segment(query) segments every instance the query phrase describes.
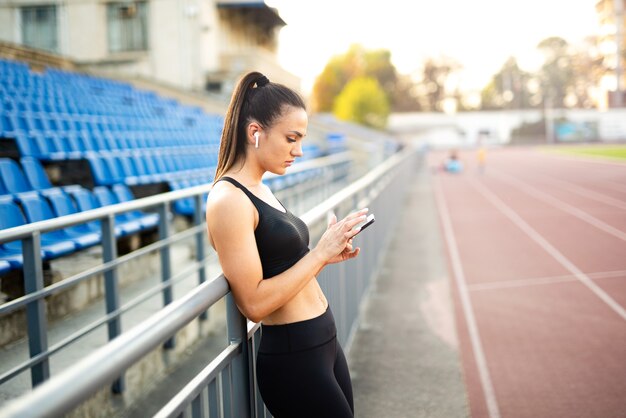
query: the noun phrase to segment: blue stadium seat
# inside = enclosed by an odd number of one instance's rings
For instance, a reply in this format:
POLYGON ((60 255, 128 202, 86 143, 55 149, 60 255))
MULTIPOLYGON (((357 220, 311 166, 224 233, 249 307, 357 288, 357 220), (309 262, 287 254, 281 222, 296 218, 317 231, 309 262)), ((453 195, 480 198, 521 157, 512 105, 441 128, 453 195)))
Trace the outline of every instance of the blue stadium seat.
POLYGON ((31 132, 28 134, 28 138, 32 146, 34 146, 38 149, 39 153, 39 158, 48 160, 51 159, 56 159, 61 160, 65 157, 64 153, 57 151, 55 144, 50 136, 44 136, 43 133, 37 132, 31 132))
MULTIPOLYGON (((159 220, 159 215, 154 213, 147 214, 140 211, 132 211, 128 212, 129 218, 140 221, 143 227, 147 229, 154 227, 158 224, 159 220)), ((117 184, 112 186, 112 190, 115 196, 119 202, 126 202, 134 200, 135 198, 130 189, 126 185, 122 184, 117 184)))
POLYGON ((15 132, 15 128, 13 128, 13 121, 9 115, 3 112, 1 113, 0 114, 0 135, 4 136, 8 136, 14 134, 15 132))
MULTIPOLYGON (((12 197, 8 196, 0 196, 0 230, 16 227, 25 224, 26 222, 22 213, 19 208, 14 202, 12 197)), ((9 264, 11 268, 21 268, 23 264, 21 241, 16 241, 0 244, 0 259, 9 264)))
POLYGON ((24 157, 19 160, 23 169, 27 179, 33 189, 38 190, 49 189, 53 187, 49 180, 47 175, 39 160, 32 157, 24 157))
MULTIPOLYGON (((0 197, 0 229, 7 229, 23 225, 27 223, 24 215, 17 204, 13 200, 11 196, 0 197)), ((71 243, 59 243, 53 240, 48 239, 47 234, 41 234, 41 246, 42 256, 43 260, 55 258, 61 255, 74 251, 75 246, 71 243)), ((9 262, 13 268, 21 268, 23 264, 21 240, 5 243, 0 246, 0 258, 9 262)))
POLYGON ((108 184, 113 184, 125 181, 124 180, 124 172, 122 167, 117 157, 113 155, 109 154, 101 154, 101 157, 107 165, 110 173, 110 183, 108 184))
POLYGON ((168 172, 167 166, 166 165, 163 159, 163 157, 160 153, 156 153, 151 156, 152 159, 154 164, 157 169, 157 172, 163 174, 168 172))
MULTIPOLYGON (((99 237, 95 234, 82 234, 68 231, 67 229, 60 229, 42 234, 42 242, 55 243, 57 246, 67 248, 68 253, 76 250, 93 246, 99 242, 99 237)), ((27 218, 31 223, 56 218, 48 201, 36 192, 19 194, 18 198, 23 208, 27 218)))
POLYGON ((107 164, 105 162, 99 155, 93 152, 91 152, 85 157, 89 163, 95 184, 98 185, 106 185, 113 184, 112 175, 107 164))
POLYGON ((17 132, 12 136, 15 141, 18 149, 21 156, 32 156, 39 157, 41 153, 37 146, 37 144, 30 140, 28 136, 24 133, 20 132, 17 132))
POLYGON ((10 113, 4 113, 0 115, 0 134, 7 137, 14 136, 17 131, 16 126, 17 122, 14 114, 10 113))
MULTIPOLYGON (((128 213, 122 213, 115 217, 116 221, 126 234, 130 234, 138 232, 143 229, 145 229, 139 221, 128 216, 128 213)), ((94 188, 93 192, 96 199, 101 206, 113 205, 120 203, 110 189, 104 186, 99 186, 94 188)))
MULTIPOLYGON (((70 197, 63 190, 56 188, 51 192, 46 194, 46 197, 50 202, 55 215, 59 217, 78 213, 78 209, 70 197)), ((70 238, 80 238, 83 242, 88 241, 94 245, 100 242, 101 230, 97 223, 93 222, 86 224, 80 224, 65 228, 65 230, 70 238)))
POLYGON ((4 185, 4 183, 0 177, 0 196, 10 194, 10 193, 6 188, 4 185))
POLYGON ((137 174, 134 161, 130 156, 126 155, 118 156, 118 160, 122 168, 124 175, 124 180, 125 184, 129 185, 133 185, 140 184, 142 180, 137 174))
POLYGON ((4 184, 4 189, 13 194, 25 192, 33 190, 27 180, 18 164, 14 161, 8 158, 0 158, 0 181, 4 184))
MULTIPOLYGON (((79 211, 82 212, 99 208, 101 206, 91 191, 82 187, 78 187, 67 191, 68 195, 71 197, 79 211)), ((85 224, 86 228, 92 232, 100 232, 101 228, 100 221, 94 221, 89 223, 85 224)), ((122 228, 117 225, 115 235, 117 236, 126 235, 122 228)))
MULTIPOLYGON (((173 202, 173 210, 177 213, 181 215, 192 216, 194 212, 194 199, 190 197, 189 198, 179 199, 173 202)), ((172 190, 177 190, 186 188, 191 187, 190 182, 184 179, 182 180, 174 181, 170 181, 169 185, 172 190)))
POLYGON ((13 269, 9 261, 1 258, 3 257, 0 254, 0 275, 3 275, 13 269))

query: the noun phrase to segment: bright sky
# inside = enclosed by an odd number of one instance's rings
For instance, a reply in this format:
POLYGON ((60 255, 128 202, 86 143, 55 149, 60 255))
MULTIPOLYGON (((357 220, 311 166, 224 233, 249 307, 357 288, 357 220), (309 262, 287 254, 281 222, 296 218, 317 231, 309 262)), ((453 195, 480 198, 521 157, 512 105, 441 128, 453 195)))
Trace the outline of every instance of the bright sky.
POLYGON ((598 32, 598 20, 594 6, 597 0, 444 0, 387 0, 366 2, 362 0, 319 0, 308 2, 289 0, 266 0, 267 4, 278 9, 281 16, 288 24, 281 32, 280 39, 279 60, 286 69, 302 78, 302 87, 305 94, 309 94, 316 76, 320 73, 331 56, 345 53, 351 44, 358 43, 369 49, 385 48, 391 50, 393 62, 399 72, 407 74, 419 71, 422 61, 428 57, 448 56, 460 62, 465 68, 459 84, 466 89, 481 89, 509 56, 515 55, 523 69, 534 70, 540 60, 535 47, 540 41, 550 36, 560 36, 570 42, 576 42, 587 36, 598 32))

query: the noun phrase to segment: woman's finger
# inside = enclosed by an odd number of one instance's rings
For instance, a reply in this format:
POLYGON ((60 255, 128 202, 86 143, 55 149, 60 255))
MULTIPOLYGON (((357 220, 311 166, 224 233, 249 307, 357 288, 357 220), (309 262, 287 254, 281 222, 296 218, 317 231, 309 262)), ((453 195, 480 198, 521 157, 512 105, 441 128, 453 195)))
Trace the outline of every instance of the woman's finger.
POLYGON ((345 226, 344 227, 349 230, 350 230, 360 223, 364 222, 367 218, 366 215, 362 215, 358 217, 345 222, 345 226))
POLYGON ((357 217, 363 216, 365 214, 369 211, 369 208, 365 208, 358 211, 352 213, 348 215, 342 220, 347 221, 348 221, 353 219, 357 217))
POLYGON ((329 211, 327 215, 327 223, 328 227, 330 227, 335 224, 337 223, 337 218, 333 211, 329 211))

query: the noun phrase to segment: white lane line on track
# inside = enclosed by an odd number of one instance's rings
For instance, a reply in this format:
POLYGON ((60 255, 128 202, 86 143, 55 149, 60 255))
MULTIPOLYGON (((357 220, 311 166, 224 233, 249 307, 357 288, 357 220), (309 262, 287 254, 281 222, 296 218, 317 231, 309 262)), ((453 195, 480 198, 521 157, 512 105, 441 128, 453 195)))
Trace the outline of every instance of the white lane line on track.
POLYGON ((551 178, 545 175, 542 175, 542 180, 556 185, 564 189, 589 199, 597 201, 621 209, 626 210, 626 202, 611 197, 576 185, 570 182, 551 178))
POLYGON ((493 170, 497 175, 499 180, 509 184, 513 184, 530 195, 549 204, 582 220, 599 229, 624 241, 626 241, 626 233, 596 218, 584 211, 553 197, 548 194, 533 187, 500 171, 493 170))
MULTIPOLYGON (((472 292, 477 291, 524 287, 548 284, 554 284, 568 282, 575 282, 579 280, 573 275, 569 274, 565 275, 529 278, 523 279, 515 279, 493 282, 477 283, 468 285, 468 290, 472 292)), ((607 278, 626 277, 626 270, 619 270, 621 271, 616 271, 589 273, 585 274, 591 279, 600 279, 607 278)))
POLYGON ((459 295, 464 315, 467 325, 471 343, 487 407, 489 418, 500 418, 500 413, 482 345, 471 301, 467 287, 466 281, 449 213, 440 182, 436 179, 435 193, 445 237, 450 255, 451 264, 453 269, 453 275, 459 291, 459 295))
POLYGON ((603 301, 624 320, 626 320, 626 310, 613 299, 603 290, 598 286, 586 275, 542 236, 492 192, 483 185, 473 179, 469 179, 469 183, 480 193, 532 239, 554 258, 558 262, 569 271, 584 285, 603 301))

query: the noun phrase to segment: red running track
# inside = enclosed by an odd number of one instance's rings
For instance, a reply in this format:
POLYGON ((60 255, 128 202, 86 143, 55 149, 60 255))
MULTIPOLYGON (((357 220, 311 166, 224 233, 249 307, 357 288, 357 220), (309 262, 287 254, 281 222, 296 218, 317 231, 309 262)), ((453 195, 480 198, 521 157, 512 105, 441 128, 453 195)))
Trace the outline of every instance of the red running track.
MULTIPOLYGON (((626 417, 626 164, 567 158, 531 149, 502 149, 489 151, 485 173, 478 172, 475 153, 460 153, 466 170, 458 175, 437 171, 433 178, 442 228, 446 241, 464 375, 472 417, 505 418, 609 418, 626 417)), ((445 155, 434 153, 428 160, 434 171, 445 155)))

